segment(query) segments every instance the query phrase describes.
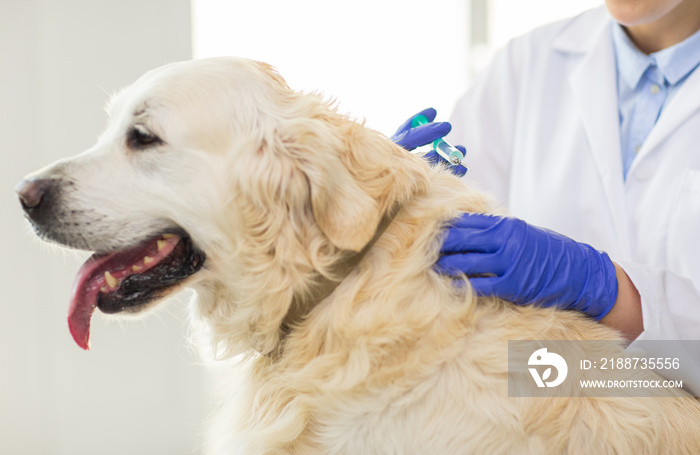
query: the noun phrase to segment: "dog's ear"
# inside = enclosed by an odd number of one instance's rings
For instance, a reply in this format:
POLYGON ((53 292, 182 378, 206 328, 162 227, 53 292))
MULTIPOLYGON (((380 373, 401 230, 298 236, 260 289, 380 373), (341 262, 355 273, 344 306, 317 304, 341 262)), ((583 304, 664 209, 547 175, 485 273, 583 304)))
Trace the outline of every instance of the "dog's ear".
POLYGON ((290 154, 297 167, 304 175, 308 183, 311 207, 316 223, 332 244, 339 248, 359 252, 372 239, 381 220, 394 203, 402 203, 427 182, 426 166, 418 160, 407 159, 405 152, 382 135, 330 110, 299 117, 286 125, 284 139, 286 153, 290 154))
POLYGON ((339 248, 359 252, 373 237, 382 215, 379 203, 362 189, 351 173, 342 163, 341 158, 329 151, 324 154, 322 150, 318 157, 304 164, 304 173, 309 183, 311 204, 315 220, 322 231, 333 244, 339 248))

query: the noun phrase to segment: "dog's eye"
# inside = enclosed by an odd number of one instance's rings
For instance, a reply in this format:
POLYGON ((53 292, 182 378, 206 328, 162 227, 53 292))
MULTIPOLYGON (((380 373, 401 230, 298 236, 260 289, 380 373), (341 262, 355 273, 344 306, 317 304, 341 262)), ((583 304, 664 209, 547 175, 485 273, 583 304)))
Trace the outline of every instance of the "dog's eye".
POLYGON ((127 140, 127 147, 134 149, 141 149, 162 144, 162 140, 157 136, 149 131, 141 125, 136 125, 128 131, 127 140))

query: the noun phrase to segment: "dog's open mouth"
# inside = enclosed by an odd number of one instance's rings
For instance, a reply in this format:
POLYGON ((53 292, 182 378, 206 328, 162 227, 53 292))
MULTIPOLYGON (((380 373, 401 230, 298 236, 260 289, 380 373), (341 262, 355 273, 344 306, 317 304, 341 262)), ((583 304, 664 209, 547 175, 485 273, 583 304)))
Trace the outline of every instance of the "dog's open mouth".
POLYGON ((77 344, 84 349, 89 350, 90 321, 96 307, 105 313, 117 313, 127 310, 136 311, 151 301, 163 297, 179 283, 200 269, 204 261, 204 254, 193 245, 191 239, 183 231, 176 233, 165 233, 149 239, 130 249, 106 254, 95 254, 87 260, 79 270, 75 280, 68 318, 69 327, 72 335, 77 344))

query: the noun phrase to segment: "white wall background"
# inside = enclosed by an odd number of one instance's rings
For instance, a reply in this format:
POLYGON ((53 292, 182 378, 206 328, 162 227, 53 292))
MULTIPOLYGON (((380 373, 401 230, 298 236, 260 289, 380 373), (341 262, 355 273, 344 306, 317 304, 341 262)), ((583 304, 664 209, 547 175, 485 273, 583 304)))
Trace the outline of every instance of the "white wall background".
POLYGON ((511 38, 525 33, 537 26, 575 15, 587 9, 594 8, 603 4, 605 0, 571 0, 567 1, 557 0, 489 0, 490 14, 492 23, 490 37, 490 44, 495 48, 502 46, 511 38))
POLYGON ((339 100, 341 110, 361 119, 365 118, 369 126, 389 135, 410 115, 433 105, 438 111, 439 119, 447 120, 458 94, 466 88, 468 42, 469 2, 465 0, 357 0, 346 2, 322 0, 262 0, 256 1, 194 0, 194 52, 197 57, 233 55, 264 61, 276 67, 293 89, 321 92, 339 100))
POLYGON ((247 1, 217 0, 193 0, 194 26, 194 53, 196 57, 235 55, 268 62, 277 68, 294 89, 319 91, 339 101, 341 110, 361 119, 365 118, 369 126, 389 135, 409 116, 425 107, 434 106, 438 111, 438 120, 446 120, 450 115, 458 96, 467 88, 470 78, 488 62, 496 49, 513 37, 529 31, 536 26, 576 14, 586 9, 601 5, 603 0, 409 0, 357 0, 350 2, 319 0, 269 0, 247 1))
POLYGON ((111 91, 128 84, 149 68, 191 57, 189 0, 0 0, 0 258, 0 455, 172 455, 194 453, 204 409, 206 379, 195 354, 188 352, 184 335, 185 305, 175 302, 158 317, 123 325, 96 317, 91 352, 83 352, 73 342, 65 324, 72 279, 82 260, 41 246, 31 237, 12 189, 23 175, 55 160, 91 147, 106 122, 104 90, 111 91))
MULTIPOLYGON (((145 71, 170 61, 188 59, 191 53, 189 0, 0 0, 0 256, 0 413, 0 454, 25 455, 142 455, 173 455, 195 453, 205 409, 207 375, 187 346, 185 302, 173 301, 165 311, 139 322, 116 323, 96 314, 92 334, 92 352, 82 352, 72 341, 65 322, 72 279, 82 260, 40 245, 29 232, 12 189, 22 176, 36 168, 90 147, 106 121, 102 108, 108 93, 131 82, 145 71)), ((276 66, 295 89, 321 91, 340 100, 341 109, 368 121, 369 125, 389 135, 408 116, 429 105, 438 108, 440 120, 448 118, 456 97, 467 87, 471 72, 485 62, 496 46, 534 26, 601 4, 603 0, 422 0, 358 0, 351 2, 320 0, 193 0, 194 48, 197 56, 237 55, 266 61, 276 66), (475 47, 472 20, 476 5, 488 13, 486 42, 475 47)))

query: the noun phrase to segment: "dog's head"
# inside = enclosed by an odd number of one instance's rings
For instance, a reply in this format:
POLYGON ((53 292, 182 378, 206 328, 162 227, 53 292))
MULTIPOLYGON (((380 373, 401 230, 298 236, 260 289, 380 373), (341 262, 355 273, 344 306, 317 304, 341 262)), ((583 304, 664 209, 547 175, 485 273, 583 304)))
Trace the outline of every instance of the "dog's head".
POLYGON ((340 115, 317 95, 295 93, 269 65, 233 57, 177 63, 153 70, 113 98, 108 106, 109 124, 95 146, 81 154, 56 163, 26 177, 16 188, 27 217, 39 237, 68 247, 96 251, 77 274, 69 317, 70 330, 80 346, 88 348, 90 320, 95 307, 106 313, 140 312, 186 283, 200 293, 199 315, 212 324, 212 332, 230 345, 247 337, 262 350, 271 350, 277 341, 277 330, 294 297, 309 291, 314 276, 332 275, 333 264, 348 251, 360 251, 373 236, 381 218, 394 203, 401 202, 425 187, 426 171, 422 163, 407 156, 384 137, 340 115))

